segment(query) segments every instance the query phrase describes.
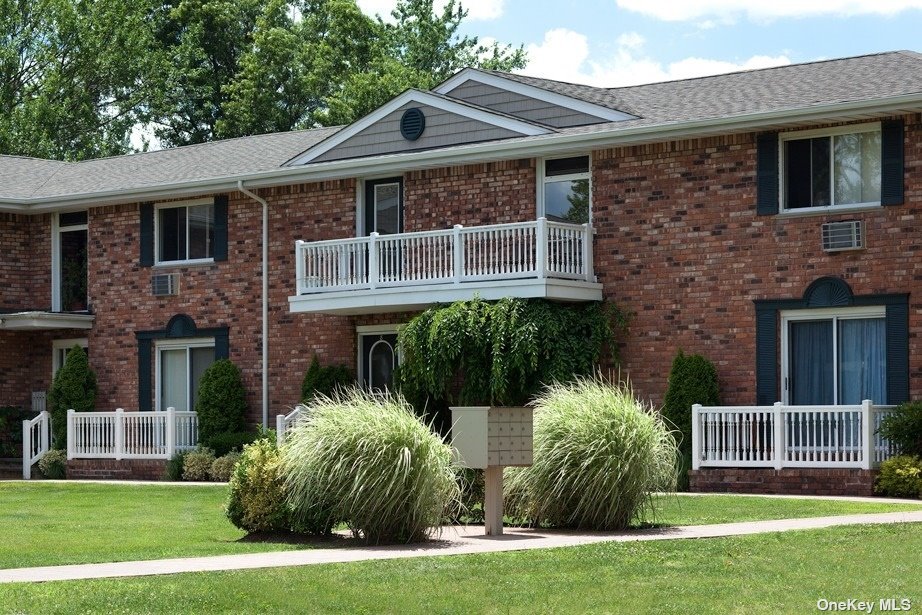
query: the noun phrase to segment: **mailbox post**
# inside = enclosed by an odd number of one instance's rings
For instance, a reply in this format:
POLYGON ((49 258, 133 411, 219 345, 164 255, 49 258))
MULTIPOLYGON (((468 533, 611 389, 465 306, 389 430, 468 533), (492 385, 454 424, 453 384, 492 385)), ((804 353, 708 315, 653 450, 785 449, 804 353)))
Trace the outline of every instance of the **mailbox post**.
POLYGON ((465 467, 485 470, 485 495, 484 510, 486 535, 496 536, 503 534, 503 466, 530 466, 533 461, 533 409, 525 407, 452 407, 452 443, 460 464, 465 467))

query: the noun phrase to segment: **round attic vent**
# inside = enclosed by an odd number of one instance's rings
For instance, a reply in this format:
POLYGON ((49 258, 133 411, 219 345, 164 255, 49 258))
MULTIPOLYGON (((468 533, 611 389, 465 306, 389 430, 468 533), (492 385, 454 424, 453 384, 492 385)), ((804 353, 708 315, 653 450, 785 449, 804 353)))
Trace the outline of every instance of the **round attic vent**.
POLYGON ((402 137, 410 141, 415 141, 421 136, 425 128, 425 117, 421 109, 417 108, 410 108, 405 111, 402 116, 400 122, 400 130, 402 137))

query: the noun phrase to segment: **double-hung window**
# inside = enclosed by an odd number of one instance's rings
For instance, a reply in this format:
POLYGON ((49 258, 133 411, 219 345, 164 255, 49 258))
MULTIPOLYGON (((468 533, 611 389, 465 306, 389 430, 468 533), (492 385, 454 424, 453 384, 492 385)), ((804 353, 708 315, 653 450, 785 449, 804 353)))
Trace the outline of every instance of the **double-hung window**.
POLYGON ((215 342, 213 338, 175 341, 157 343, 157 410, 164 410, 171 407, 178 411, 194 410, 201 378, 204 372, 215 360, 215 342))
POLYGON ((215 233, 215 209, 213 200, 207 200, 184 203, 180 205, 166 204, 157 207, 156 216, 156 263, 196 261, 206 261, 214 259, 215 233))
POLYGON ((782 204, 784 210, 791 211, 820 208, 873 206, 881 204, 881 124, 874 123, 833 129, 780 134, 782 165, 782 204))
POLYGON ((581 224, 591 222, 591 206, 589 156, 578 156, 565 158, 548 159, 543 162, 543 211, 538 212, 549 220, 581 224))

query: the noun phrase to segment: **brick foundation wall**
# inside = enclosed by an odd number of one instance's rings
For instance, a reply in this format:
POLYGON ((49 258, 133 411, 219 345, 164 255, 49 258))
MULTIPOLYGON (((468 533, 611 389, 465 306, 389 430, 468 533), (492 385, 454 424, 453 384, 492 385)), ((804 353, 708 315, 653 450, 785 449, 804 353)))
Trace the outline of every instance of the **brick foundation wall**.
POLYGON ((163 480, 167 461, 163 460, 144 460, 138 459, 124 460, 102 459, 72 459, 67 462, 67 478, 72 479, 132 480, 163 480))
POLYGON ((846 469, 788 468, 780 470, 764 468, 706 468, 689 471, 690 487, 691 492, 711 492, 773 494, 872 496, 877 470, 846 469))
MULTIPOLYGON (((918 115, 905 116, 905 204, 843 213, 796 216, 759 216, 756 212, 756 156, 755 133, 611 149, 593 152, 594 221, 596 226, 595 267, 606 297, 635 314, 622 353, 622 370, 641 396, 661 404, 671 363, 678 350, 705 355, 717 365, 723 404, 755 404, 755 299, 799 299, 812 281, 824 276, 843 278, 857 295, 910 293, 909 350, 911 358, 922 355, 922 263, 917 250, 922 241, 922 126, 918 115), (865 221, 866 249, 828 254, 821 249, 821 223, 853 219, 865 221)), ((922 397, 922 362, 910 360, 910 397, 922 397)))

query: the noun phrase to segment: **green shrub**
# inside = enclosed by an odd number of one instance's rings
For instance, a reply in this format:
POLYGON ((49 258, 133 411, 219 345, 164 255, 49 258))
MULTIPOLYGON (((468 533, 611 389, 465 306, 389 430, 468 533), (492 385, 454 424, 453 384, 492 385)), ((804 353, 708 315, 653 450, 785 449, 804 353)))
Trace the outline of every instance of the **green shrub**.
POLYGON ((700 355, 685 355, 680 349, 673 362, 669 377, 667 390, 665 394, 662 414, 681 433, 680 451, 691 454, 691 417, 693 404, 700 404, 706 406, 719 406, 719 388, 716 367, 707 359, 700 355))
POLYGON ((922 402, 907 402, 900 405, 892 412, 883 417, 879 431, 881 435, 895 445, 900 455, 922 455, 922 402))
POLYGON ((371 543, 390 541, 410 542, 425 539, 433 527, 438 526, 448 507, 458 501, 459 493, 450 447, 415 416, 413 409, 405 399, 390 393, 377 394, 351 389, 333 398, 317 397, 309 406, 309 419, 300 421, 288 435, 283 452, 283 470, 286 477, 286 491, 295 523, 316 527, 332 526, 343 521, 356 533, 371 543))
POLYGON ((15 457, 21 455, 22 431, 22 421, 34 418, 35 413, 23 409, 15 406, 2 406, 0 409, 0 457, 15 457))
POLYGON ((886 496, 895 497, 922 498, 922 457, 916 456, 903 455, 886 460, 881 464, 879 473, 875 482, 874 492, 886 496))
POLYGON ((507 472, 505 495, 510 515, 556 526, 603 530, 625 529, 634 518, 642 519, 649 509, 651 491, 670 491, 675 488, 677 452, 675 438, 657 412, 637 400, 627 385, 615 386, 598 377, 594 379, 580 379, 570 384, 549 386, 535 401, 534 438, 534 465, 507 472))
POLYGON ((201 443, 214 451, 216 456, 220 457, 234 451, 241 452, 244 446, 251 443, 256 440, 260 435, 255 432, 244 431, 240 432, 234 432, 220 433, 201 443))
POLYGON ((188 481, 205 481, 209 480, 211 467, 216 458, 213 450, 203 447, 197 449, 186 453, 183 462, 183 470, 182 479, 188 481))
POLYGON ((47 452, 39 459, 38 464, 40 471, 45 478, 52 479, 64 479, 66 475, 67 456, 65 451, 58 449, 52 449, 47 452))
POLYGON ((198 416, 199 440, 203 443, 209 443, 212 438, 220 434, 227 433, 240 432, 244 430, 244 417, 247 409, 246 394, 239 368, 228 359, 220 359, 209 366, 202 375, 199 386, 198 397, 194 408, 198 416))
POLYGON ((235 526, 249 533, 278 531, 290 529, 288 511, 284 495, 284 481, 280 471, 280 455, 274 438, 261 438, 245 447, 231 475, 229 495, 225 510, 228 518, 235 526))
POLYGON ((93 411, 95 403, 97 391, 96 375, 89 367, 87 355, 79 345, 75 345, 67 354, 64 364, 55 375, 48 393, 47 402, 52 421, 52 435, 55 448, 65 450, 67 430, 66 420, 67 410, 72 409, 78 412, 93 411))
POLYGON ((484 470, 464 468, 458 471, 458 477, 460 493, 460 504, 459 517, 451 521, 460 521, 463 516, 465 521, 469 523, 480 523, 484 521, 485 479, 484 470))
POLYGON ((176 452, 166 463, 164 475, 165 480, 170 481, 178 482, 182 480, 184 463, 186 452, 176 452))
POLYGON ((332 396, 338 391, 354 385, 355 379, 350 369, 344 365, 330 365, 324 367, 320 365, 318 356, 314 354, 310 365, 302 381, 301 399, 308 403, 318 396, 332 396))
POLYGON ((209 471, 209 476, 211 480, 219 482, 228 482, 233 472, 235 466, 240 457, 240 452, 233 451, 216 458, 213 462, 209 471))

